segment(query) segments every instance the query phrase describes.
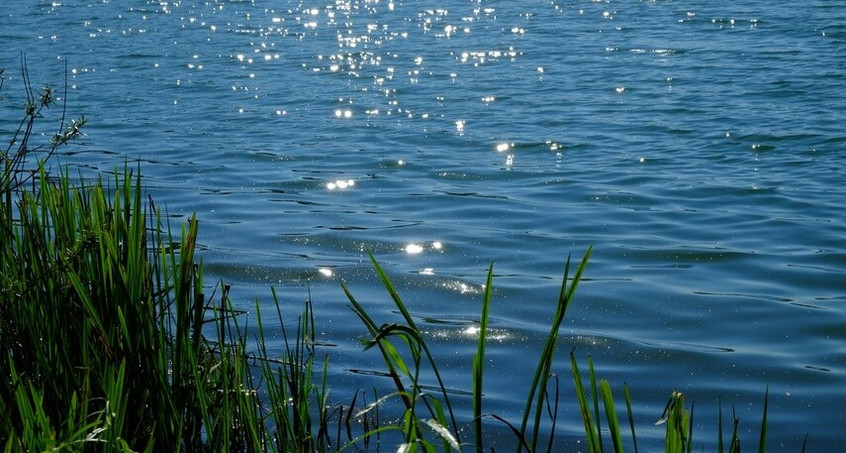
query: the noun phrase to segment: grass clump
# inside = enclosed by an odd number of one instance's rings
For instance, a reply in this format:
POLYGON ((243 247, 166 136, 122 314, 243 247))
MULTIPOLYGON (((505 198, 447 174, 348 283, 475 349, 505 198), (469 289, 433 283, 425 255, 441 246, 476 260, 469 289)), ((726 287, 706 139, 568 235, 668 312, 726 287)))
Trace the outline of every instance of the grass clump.
POLYGON ((11 371, 0 387, 0 437, 8 451, 84 450, 95 444, 104 451, 168 449, 192 451, 214 442, 247 443, 248 426, 256 426, 257 403, 250 400, 244 381, 248 377, 243 348, 223 341, 212 343, 202 334, 207 308, 202 291, 201 268, 194 263, 197 223, 193 220, 182 230, 182 241, 176 244, 158 228, 158 215, 148 208, 143 210, 139 179, 128 171, 113 181, 118 189, 111 198, 103 181, 87 187, 71 188, 66 173, 54 184, 41 171, 36 192, 21 191, 15 207, 18 218, 3 217, 2 282, 0 289, 1 368, 11 371))
POLYGON ((199 223, 192 218, 176 236, 162 223, 159 209, 141 195, 140 175, 127 169, 110 180, 72 187, 66 171, 53 182, 43 170, 36 175, 36 191, 21 190, 14 193, 15 207, 1 210, 16 216, 2 216, 3 246, 0 251, 0 368, 9 372, 0 381, 0 449, 10 452, 77 451, 127 452, 131 451, 296 452, 337 451, 352 441, 358 427, 353 410, 331 405, 328 399, 327 364, 318 365, 311 304, 307 302, 294 335, 285 331, 278 299, 273 295, 286 348, 276 357, 265 348, 263 320, 258 318, 258 342, 248 339, 239 311, 232 307, 228 285, 222 285, 208 298, 195 255, 199 223), (248 345, 257 345, 258 351, 248 351, 248 345))
POLYGON ((66 125, 63 106, 58 132, 44 143, 36 143, 38 122, 55 103, 54 89, 48 87, 34 95, 24 63, 22 72, 26 99, 22 119, 0 156, 0 328, 0 446, 5 451, 263 451, 266 439, 262 418, 242 335, 233 324, 228 298, 224 294, 216 307, 207 301, 203 292, 202 270, 194 258, 198 228, 194 218, 184 226, 177 241, 162 222, 159 210, 142 196, 140 176, 126 168, 111 180, 73 186, 66 171, 51 179, 43 165, 59 147, 81 136, 84 119, 66 125))

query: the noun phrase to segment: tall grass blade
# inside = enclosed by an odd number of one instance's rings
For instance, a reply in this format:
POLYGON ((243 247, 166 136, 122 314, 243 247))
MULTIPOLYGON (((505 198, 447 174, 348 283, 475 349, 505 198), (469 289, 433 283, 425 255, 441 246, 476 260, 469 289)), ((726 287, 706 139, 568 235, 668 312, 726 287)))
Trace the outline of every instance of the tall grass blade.
POLYGON ((591 415, 587 392, 583 384, 581 376, 575 356, 574 351, 570 351, 571 368, 574 379, 575 389, 575 393, 579 406, 584 426, 585 434, 589 453, 596 453, 600 452, 600 440, 598 427, 594 425, 591 415))
POLYGON ((434 419, 426 419, 422 421, 428 426, 440 437, 446 441, 451 449, 455 451, 461 451, 460 445, 456 437, 451 433, 449 429, 440 422, 434 419))
POLYGON ((553 447, 558 417, 560 394, 559 396, 560 383, 557 375, 554 375, 549 378, 555 382, 554 388, 555 390, 554 395, 550 397, 547 391, 546 406, 547 404, 547 414, 550 419, 550 436, 548 437, 547 448, 547 452, 553 451, 553 447))
MULTIPOLYGON (((388 373, 392 380, 397 391, 402 395, 402 399, 407 410, 411 407, 412 403, 410 399, 406 396, 408 394, 402 381, 391 358, 398 356, 392 345, 386 342, 379 342, 377 345, 383 358, 388 373)), ((342 289, 353 306, 353 311, 363 323, 367 329, 371 337, 375 337, 379 333, 379 329, 367 312, 357 300, 343 281, 339 281, 342 289)))
POLYGON ((763 408, 763 414, 762 418, 759 445, 758 449, 759 453, 766 453, 767 431, 767 426, 768 404, 768 393, 769 391, 767 386, 765 393, 764 403, 763 408))
POLYGON ((615 453, 624 453, 621 433, 610 383, 606 379, 601 379, 600 384, 606 415, 608 421, 610 434, 615 453))
POLYGON ((693 437, 694 427, 693 423, 694 417, 695 402, 692 402, 690 408, 690 410, 685 414, 686 418, 686 422, 687 430, 686 439, 687 453, 692 453, 693 443, 693 437))
POLYGON ((627 411, 627 415, 628 419, 633 442, 633 448, 635 453, 638 453, 637 440, 634 421, 631 399, 629 391, 627 384, 624 383, 623 388, 627 411))
POLYGON ((595 370, 592 358, 588 356, 589 375, 591 387, 591 391, 597 435, 597 440, 598 452, 602 453, 604 449, 602 439, 602 426, 599 405, 599 392, 597 388, 597 382, 595 370))
POLYGON ((574 296, 576 289, 582 278, 592 251, 592 246, 590 246, 576 269, 572 282, 568 285, 570 262, 570 257, 568 257, 565 267, 558 301, 550 330, 543 347, 524 408, 522 421, 520 431, 526 434, 529 418, 534 406, 535 414, 530 444, 531 450, 535 452, 540 429, 540 419, 542 412, 543 400, 546 394, 546 383, 549 376, 556 348, 560 326, 566 314, 567 309, 574 296))
MULTIPOLYGON (((518 440, 518 449, 524 449, 528 452, 531 452, 530 446, 528 444, 526 439, 521 431, 515 426, 502 417, 498 415, 494 414, 487 414, 486 417, 490 417, 506 425, 511 431, 518 440)), ((492 447, 491 450, 493 452, 495 451, 492 447)))
POLYGON ((491 263, 487 276, 484 294, 482 304, 482 309, 477 344, 477 351, 473 359, 472 380, 473 378, 472 391, 473 417, 475 430, 476 442, 476 449, 478 453, 484 452, 482 430, 482 417, 483 373, 485 361, 485 351, 487 340, 487 333, 489 313, 492 295, 493 269, 493 265, 491 263))
POLYGON ((729 449, 729 453, 740 453, 740 443, 738 433, 739 424, 739 420, 736 415, 734 407, 732 409, 733 429, 732 436, 729 449))
MULTIPOLYGON (((391 281, 386 273, 379 264, 371 252, 367 252, 377 274, 399 310, 408 326, 414 330, 419 331, 417 326, 391 281)), ((425 354, 437 381, 444 402, 450 415, 453 430, 457 438, 460 438, 457 422, 447 390, 432 354, 424 340, 420 337, 419 344, 425 354)))

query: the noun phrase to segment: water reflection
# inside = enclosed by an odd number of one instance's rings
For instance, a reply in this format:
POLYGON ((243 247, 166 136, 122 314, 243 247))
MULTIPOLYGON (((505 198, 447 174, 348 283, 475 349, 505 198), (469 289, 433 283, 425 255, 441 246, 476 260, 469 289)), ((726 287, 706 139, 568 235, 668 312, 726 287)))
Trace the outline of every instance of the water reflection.
MULTIPOLYGON (((471 273, 493 259, 498 267, 495 301, 513 338, 541 330, 549 309, 544 295, 560 268, 562 253, 595 242, 598 251, 573 310, 575 334, 565 342, 602 354, 617 381, 632 378, 636 389, 678 380, 699 395, 711 389, 748 395, 760 381, 794 389, 795 399, 814 401, 814 392, 843 395, 819 385, 818 375, 842 376, 836 348, 842 341, 843 197, 835 195, 842 184, 842 78, 829 65, 845 34, 836 8, 806 9, 814 18, 783 20, 792 11, 776 5, 762 14, 729 4, 699 5, 694 13, 671 2, 503 2, 499 3, 418 1, 242 2, 149 2, 142 8, 92 1, 88 8, 33 7, 45 23, 73 16, 68 24, 28 31, 2 17, 7 69, 18 61, 18 46, 43 49, 44 61, 69 60, 69 84, 102 125, 82 147, 67 153, 92 168, 113 168, 116 154, 141 157, 151 184, 180 216, 198 210, 213 271, 264 294, 267 282, 315 282, 327 323, 344 324, 331 335, 354 337, 362 332, 345 325, 334 277, 342 273, 371 294, 383 291, 370 275, 366 253, 372 251, 413 290, 410 300, 424 311, 462 315, 454 324, 426 325, 447 344, 441 352, 456 353, 455 345, 473 344, 483 276, 471 273), (649 350, 647 366, 625 367, 649 350), (774 364, 768 351, 783 350, 774 364)), ((817 420, 830 420, 837 409, 827 405, 817 420)), ((508 348, 503 356, 522 357, 526 349, 508 348)))
POLYGON ((423 246, 416 244, 408 244, 404 249, 407 254, 412 255, 420 254, 424 250, 423 246))
POLYGON ((443 244, 439 241, 434 241, 427 244, 421 244, 413 243, 407 244, 404 248, 405 253, 410 255, 414 255, 419 254, 425 251, 427 247, 432 251, 438 252, 443 250, 443 244))
POLYGON ((332 269, 326 267, 322 267, 318 269, 318 271, 322 276, 327 277, 333 277, 334 275, 332 269))
MULTIPOLYGON (((427 328, 425 333, 438 341, 451 342, 459 341, 471 344, 477 342, 480 334, 480 327, 476 324, 472 324, 465 327, 458 327, 451 329, 435 329, 427 328)), ((489 342, 504 343, 523 339, 507 329, 497 328, 487 328, 486 338, 489 342)), ((436 324, 442 323, 437 320, 429 321, 436 324)))
POLYGON ((340 180, 331 181, 325 184, 328 190, 344 190, 355 186, 355 180, 350 179, 344 180, 340 180))

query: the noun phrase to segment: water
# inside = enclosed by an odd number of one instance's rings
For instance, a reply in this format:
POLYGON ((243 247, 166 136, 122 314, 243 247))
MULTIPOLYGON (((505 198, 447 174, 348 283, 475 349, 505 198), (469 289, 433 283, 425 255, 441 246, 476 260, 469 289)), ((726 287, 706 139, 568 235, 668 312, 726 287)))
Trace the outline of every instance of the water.
POLYGON ((0 65, 7 68, 5 119, 18 104, 20 55, 25 52, 34 84, 61 83, 65 63, 69 69, 69 110, 89 118, 88 136, 54 160, 93 173, 140 159, 147 187, 177 222, 196 211, 201 221, 202 256, 210 279, 232 282, 237 303, 268 302, 270 285, 278 288, 288 313, 296 313, 310 290, 332 365, 333 394, 344 401, 356 389, 388 385, 379 378, 352 370, 380 370, 375 355, 361 353, 355 339, 365 332, 352 318, 337 280, 342 277, 380 322, 396 319, 365 255, 370 249, 391 274, 409 306, 430 335, 451 387, 467 391, 474 343, 468 329, 476 319, 487 265, 495 262, 493 329, 485 410, 516 418, 533 363, 550 320, 566 254, 578 257, 593 243, 595 254, 564 327, 558 371, 566 385, 560 439, 578 449, 580 423, 572 401, 566 352, 575 345, 579 357, 593 356, 600 375, 631 387, 642 445, 659 451, 661 430, 652 425, 674 387, 696 401, 697 435, 707 451, 714 448, 718 401, 737 410, 747 450, 756 445, 764 392, 770 391, 769 450, 795 452, 808 432, 810 451, 835 451, 846 442, 846 363, 846 199, 843 188, 846 157, 846 5, 841 1, 773 2, 571 1, 339 1, 14 2, 6 0, 0 13, 0 65))

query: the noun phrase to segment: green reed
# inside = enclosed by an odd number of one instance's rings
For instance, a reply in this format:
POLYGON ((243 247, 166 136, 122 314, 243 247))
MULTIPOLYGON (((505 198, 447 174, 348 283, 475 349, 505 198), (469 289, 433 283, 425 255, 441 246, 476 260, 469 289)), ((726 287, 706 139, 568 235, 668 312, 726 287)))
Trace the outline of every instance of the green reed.
MULTIPOLYGON (((280 359, 270 359, 264 347, 258 354, 246 350, 252 341, 239 321, 243 313, 232 308, 228 286, 221 287, 219 296, 206 298, 201 266, 195 259, 199 223, 193 217, 182 228, 177 241, 162 221, 161 212, 142 198, 140 177, 127 169, 116 174, 110 188, 103 180, 73 188, 66 172, 53 183, 42 170, 37 176, 36 192, 16 191, 15 218, 3 217, 2 278, 0 285, 0 368, 10 371, 0 386, 0 446, 6 451, 326 451, 330 449, 298 449, 292 448, 319 437, 313 431, 308 409, 315 406, 324 434, 330 417, 324 410, 328 392, 326 382, 316 387, 312 381, 313 337, 299 336, 280 359), (293 423, 284 423, 283 413, 290 406, 294 411, 293 423), (271 369, 273 362, 286 364, 282 371, 271 369), (277 420, 274 430, 267 421, 277 420)), ((312 333, 313 318, 309 316, 300 329, 312 333)))
POLYGON ((345 284, 341 282, 342 287, 353 306, 353 311, 365 325, 372 338, 364 340, 365 350, 375 346, 379 349, 396 390, 391 396, 399 398, 405 408, 400 425, 392 428, 401 431, 404 439, 403 448, 410 449, 420 445, 425 451, 434 451, 435 443, 426 436, 427 431, 433 432, 440 440, 443 450, 459 449, 460 435, 450 399, 434 358, 422 333, 387 275, 371 254, 371 260, 379 277, 402 316, 405 324, 383 324, 378 327, 363 307, 356 299, 345 284), (425 391, 420 383, 421 369, 424 357, 436 378, 441 400, 425 391), (408 366, 407 361, 391 341, 393 337, 403 341, 408 349, 412 365, 408 366), (403 379, 407 380, 409 385, 404 384, 403 379), (448 413, 444 412, 444 404, 448 413))
MULTIPOLYGON (((587 391, 583 383, 575 355, 572 351, 570 356, 576 396, 581 414, 589 453, 602 453, 606 451, 601 424, 599 401, 602 400, 608 425, 607 433, 613 453, 620 453, 624 452, 623 441, 623 431, 617 419, 617 411, 609 380, 599 379, 600 390, 597 394, 596 375, 592 360, 588 358, 589 369, 588 374, 591 384, 591 391, 587 391), (593 412, 590 411, 593 402, 593 412)), ((685 404, 685 394, 674 390, 667 403, 664 412, 655 425, 665 424, 664 449, 666 453, 689 453, 693 451, 693 404, 689 408, 685 404)), ((766 452, 768 397, 768 390, 764 396, 763 413, 758 445, 758 453, 766 452)), ((623 388, 634 453, 638 451, 630 394, 625 384, 623 388)), ((739 420, 733 411, 732 418, 732 433, 729 443, 728 453, 740 453, 740 440, 738 434, 739 420)), ((723 431, 722 408, 720 408, 718 418, 717 451, 721 453, 725 452, 723 431)), ((801 448, 802 453, 806 450, 807 436, 801 448)))
MULTIPOLYGON (((365 350, 376 346, 380 351, 388 373, 395 387, 395 396, 401 400, 405 408, 399 429, 402 433, 404 442, 402 448, 412 451, 419 448, 425 451, 434 451, 435 445, 440 444, 443 451, 452 450, 459 451, 463 448, 457 422, 447 390, 423 335, 386 273, 371 254, 371 260, 378 275, 403 319, 404 323, 383 324, 379 327, 342 281, 342 287, 353 306, 354 311, 366 326, 371 337, 365 341, 365 350), (426 391, 419 379, 424 356, 437 381, 436 389, 448 410, 448 416, 438 399, 426 391), (407 349, 411 363, 410 367, 397 346, 391 342, 392 337, 400 339, 407 349)), ((588 248, 571 281, 569 280, 570 260, 565 265, 564 276, 552 325, 539 357, 532 384, 529 388, 521 423, 518 428, 495 414, 490 416, 508 425, 518 439, 518 450, 537 451, 544 410, 550 400, 550 383, 556 379, 551 371, 558 340, 560 327, 587 265, 592 249, 588 248)), ((483 438, 483 420, 488 414, 482 414, 483 380, 488 321, 492 300, 493 278, 493 265, 488 271, 483 299, 477 348, 473 361, 471 386, 475 440, 473 447, 476 451, 484 451, 483 438)), ((557 418, 557 397, 554 410, 550 417, 553 428, 557 418)), ((549 436, 547 450, 551 451, 554 436, 549 436)))
POLYGON ((476 449, 480 453, 484 451, 483 444, 482 408, 483 380, 488 324, 493 287, 493 263, 488 270, 482 306, 482 312, 480 318, 477 345, 477 351, 473 358, 472 379, 472 393, 473 415, 476 449))
MULTIPOLYGON (((386 323, 378 326, 342 281, 341 285, 370 335, 364 342, 365 350, 375 347, 379 349, 395 391, 389 396, 399 399, 405 409, 399 424, 382 428, 401 431, 403 442, 397 451, 486 451, 483 443, 484 419, 491 418, 508 426, 517 441, 517 452, 556 451, 553 444, 555 438, 559 396, 557 378, 551 371, 559 339, 559 329, 583 275, 592 251, 592 246, 586 252, 571 278, 569 277, 570 259, 566 264, 557 306, 547 338, 542 347, 533 379, 529 387, 520 425, 516 425, 495 414, 482 413, 484 364, 487 347, 487 327, 492 303, 493 267, 489 268, 482 301, 477 351, 473 358, 471 384, 474 443, 462 443, 457 421, 453 413, 447 389, 438 372, 436 363, 426 344, 426 340, 390 279, 372 255, 370 257, 376 272, 403 318, 404 323, 386 323), (428 387, 420 381, 424 357, 436 377, 435 394, 427 392, 428 387), (545 425, 549 434, 546 444, 540 446, 539 437, 545 425), (437 393, 449 409, 448 416, 438 402, 437 393), (411 367, 400 351, 405 346, 411 367), (396 344, 392 342, 394 338, 402 341, 396 344)), ((583 420, 585 437, 589 453, 624 452, 625 426, 619 422, 617 404, 610 381, 597 378, 592 358, 588 358, 589 388, 584 385, 575 354, 571 351, 570 358, 576 401, 583 420)), ((666 424, 664 450, 669 453, 689 453, 693 451, 693 405, 686 407, 684 393, 673 391, 661 422, 666 424)), ((635 453, 638 447, 631 397, 628 386, 623 384, 623 393, 631 441, 635 453)), ((768 396, 765 396, 758 451, 762 453, 766 451, 768 396)), ((733 427, 728 453, 739 453, 738 419, 733 415, 733 427)), ((723 453, 722 414, 720 410, 718 440, 719 452, 723 453)), ((390 398, 385 398, 374 404, 385 405, 390 398)))

